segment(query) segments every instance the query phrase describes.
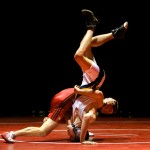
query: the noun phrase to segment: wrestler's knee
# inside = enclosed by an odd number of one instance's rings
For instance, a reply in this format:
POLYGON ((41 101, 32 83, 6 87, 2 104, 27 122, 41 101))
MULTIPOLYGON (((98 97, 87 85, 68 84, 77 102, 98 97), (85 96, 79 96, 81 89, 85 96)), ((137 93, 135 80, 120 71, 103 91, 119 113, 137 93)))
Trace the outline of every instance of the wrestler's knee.
POLYGON ((74 55, 74 59, 77 61, 81 60, 82 59, 83 59, 84 54, 82 50, 78 49, 76 53, 74 55))
POLYGON ((43 137, 48 135, 50 133, 45 130, 41 129, 39 131, 39 136, 42 136, 43 137))
POLYGON ((85 114, 84 113, 83 119, 86 121, 90 122, 90 123, 95 121, 96 119, 96 118, 95 114, 89 113, 85 114))

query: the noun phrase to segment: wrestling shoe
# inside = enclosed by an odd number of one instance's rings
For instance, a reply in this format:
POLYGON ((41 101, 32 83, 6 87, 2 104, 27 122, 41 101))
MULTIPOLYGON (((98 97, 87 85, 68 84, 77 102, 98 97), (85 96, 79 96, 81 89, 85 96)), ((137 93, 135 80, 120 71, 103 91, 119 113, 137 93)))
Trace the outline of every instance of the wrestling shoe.
POLYGON ((89 10, 85 9, 84 9, 80 12, 82 12, 82 14, 86 21, 86 24, 87 28, 91 29, 95 29, 95 28, 98 23, 98 19, 95 17, 93 12, 89 10))
POLYGON ((1 137, 8 143, 14 143, 15 135, 13 131, 9 132, 5 132, 1 134, 1 137))
POLYGON ((128 22, 125 22, 124 24, 119 27, 110 31, 112 32, 114 38, 117 39, 123 39, 128 27, 128 22))

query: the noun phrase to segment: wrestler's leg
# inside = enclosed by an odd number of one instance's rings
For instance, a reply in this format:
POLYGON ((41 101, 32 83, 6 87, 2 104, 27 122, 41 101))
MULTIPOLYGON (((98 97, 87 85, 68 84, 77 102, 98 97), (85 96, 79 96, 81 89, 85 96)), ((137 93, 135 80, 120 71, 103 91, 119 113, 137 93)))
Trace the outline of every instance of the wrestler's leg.
POLYGON ((74 56, 75 61, 77 62, 82 69, 83 70, 88 70, 91 66, 93 58, 94 57, 92 52, 91 49, 91 42, 94 32, 94 30, 98 21, 95 16, 94 16, 93 12, 84 10, 83 12, 82 10, 83 16, 85 19, 86 20, 86 24, 90 24, 90 29, 87 25, 87 30, 85 34, 80 43, 80 45, 76 52, 74 56), (94 23, 95 19, 97 20, 95 24, 95 21, 94 23), (93 24, 95 25, 92 25, 93 24))
POLYGON ((19 136, 44 136, 48 135, 51 131, 57 127, 58 123, 56 122, 55 122, 49 118, 48 117, 47 121, 44 122, 41 127, 29 127, 19 130, 15 131, 7 132, 2 133, 1 135, 4 140, 9 143, 14 143, 14 139, 19 136))
POLYGON ((42 124, 42 126, 40 127, 29 127, 19 130, 18 130, 14 132, 16 137, 19 136, 44 136, 48 135, 51 131, 57 127, 58 123, 54 121, 49 118, 42 124))
POLYGON ((125 22, 123 25, 113 30, 109 33, 99 35, 92 37, 91 47, 97 47, 102 45, 111 40, 115 38, 118 39, 122 39, 124 37, 125 33, 128 28, 128 22, 125 22))

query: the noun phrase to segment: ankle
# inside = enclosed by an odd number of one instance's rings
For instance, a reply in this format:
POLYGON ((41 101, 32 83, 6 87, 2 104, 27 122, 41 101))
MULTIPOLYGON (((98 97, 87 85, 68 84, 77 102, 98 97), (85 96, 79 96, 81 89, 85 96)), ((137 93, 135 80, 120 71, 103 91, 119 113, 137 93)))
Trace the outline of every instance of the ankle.
POLYGON ((10 134, 13 139, 16 137, 15 132, 13 131, 11 131, 10 134))

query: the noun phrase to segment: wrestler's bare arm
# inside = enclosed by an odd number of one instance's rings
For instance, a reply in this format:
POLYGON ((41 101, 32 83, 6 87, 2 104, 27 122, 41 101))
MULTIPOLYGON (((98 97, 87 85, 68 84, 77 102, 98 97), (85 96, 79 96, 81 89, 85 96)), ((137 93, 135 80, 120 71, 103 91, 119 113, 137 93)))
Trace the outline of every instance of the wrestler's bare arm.
POLYGON ((94 90, 90 88, 86 88, 80 89, 79 86, 75 85, 74 88, 74 92, 77 94, 79 94, 94 98, 98 99, 102 99, 103 101, 104 97, 103 92, 99 90, 94 90))

